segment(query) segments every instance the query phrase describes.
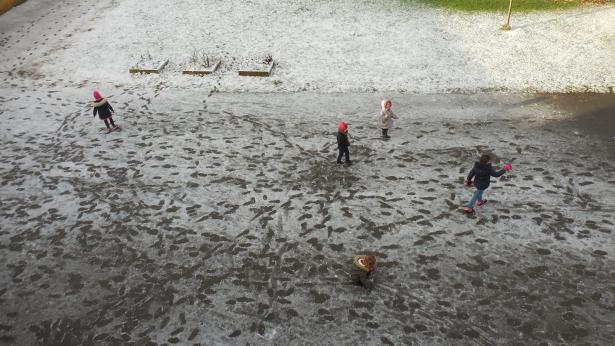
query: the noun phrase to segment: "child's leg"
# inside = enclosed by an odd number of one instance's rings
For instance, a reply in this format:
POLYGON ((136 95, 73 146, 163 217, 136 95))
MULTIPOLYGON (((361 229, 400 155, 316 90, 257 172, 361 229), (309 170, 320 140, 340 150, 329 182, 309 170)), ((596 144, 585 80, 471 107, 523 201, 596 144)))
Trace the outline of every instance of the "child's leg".
POLYGON ((477 205, 479 206, 485 204, 486 202, 483 197, 483 194, 485 190, 483 190, 479 197, 477 201, 477 205))
POLYGON ((484 192, 484 190, 479 190, 477 189, 468 204, 467 207, 473 210, 477 201, 482 199, 482 196, 484 192))
POLYGON ((389 137, 388 133, 388 129, 383 129, 384 135, 384 137, 389 137))
POLYGON ((347 146, 344 151, 345 156, 345 160, 346 162, 350 162, 349 154, 349 150, 347 146))
POLYGON ((386 135, 386 131, 387 133, 386 129, 383 128, 381 129, 382 133, 382 137, 385 137, 386 135))
POLYGON ((338 155, 337 159, 337 163, 341 163, 342 162, 341 160, 344 153, 343 149, 340 147, 338 147, 339 154, 338 155))
POLYGON ((112 117, 107 118, 109 119, 110 123, 113 127, 117 127, 116 126, 112 118, 112 117))
POLYGON ((109 128, 110 130, 110 126, 107 119, 103 119, 104 122, 108 130, 109 128))

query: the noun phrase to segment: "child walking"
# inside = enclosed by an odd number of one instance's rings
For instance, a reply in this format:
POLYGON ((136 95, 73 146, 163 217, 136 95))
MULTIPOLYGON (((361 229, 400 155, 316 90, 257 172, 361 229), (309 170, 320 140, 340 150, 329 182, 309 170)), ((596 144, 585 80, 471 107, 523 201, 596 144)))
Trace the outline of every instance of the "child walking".
POLYGON ((512 170, 512 165, 509 163, 505 164, 501 170, 497 171, 491 166, 491 159, 489 155, 484 154, 480 157, 479 161, 475 163, 468 176, 465 183, 468 187, 472 186, 472 180, 474 177, 474 184, 476 190, 472 198, 464 209, 464 213, 469 214, 473 214, 475 205, 481 206, 487 202, 487 200, 483 199, 483 192, 490 186, 490 177, 500 177, 506 172, 512 170))
POLYGON ((337 160, 337 164, 342 164, 342 156, 345 156, 345 164, 351 164, 349 157, 349 149, 350 143, 348 137, 348 126, 344 121, 340 121, 338 125, 337 143, 339 152, 337 160))
POLYGON ((391 110, 392 104, 391 100, 386 99, 381 102, 382 109, 379 115, 378 121, 382 132, 382 138, 389 139, 388 130, 394 126, 394 120, 399 119, 391 110))
POLYGON ((98 112, 98 114, 100 119, 103 120, 107 128, 107 132, 111 132, 119 127, 113 122, 112 115, 115 114, 114 110, 107 100, 101 96, 101 95, 98 91, 94 91, 93 96, 95 100, 92 104, 94 108, 93 111, 94 118, 98 112))

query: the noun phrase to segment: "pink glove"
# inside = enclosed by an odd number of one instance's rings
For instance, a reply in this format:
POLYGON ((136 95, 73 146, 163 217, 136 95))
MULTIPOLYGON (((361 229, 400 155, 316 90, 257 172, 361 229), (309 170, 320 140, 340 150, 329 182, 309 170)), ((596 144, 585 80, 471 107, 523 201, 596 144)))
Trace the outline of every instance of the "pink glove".
POLYGON ((509 171, 512 170, 512 165, 509 163, 508 163, 504 165, 503 168, 507 173, 509 171))
POLYGON ((467 180, 466 179, 465 184, 467 187, 471 187, 472 186, 472 182, 471 180, 467 180))

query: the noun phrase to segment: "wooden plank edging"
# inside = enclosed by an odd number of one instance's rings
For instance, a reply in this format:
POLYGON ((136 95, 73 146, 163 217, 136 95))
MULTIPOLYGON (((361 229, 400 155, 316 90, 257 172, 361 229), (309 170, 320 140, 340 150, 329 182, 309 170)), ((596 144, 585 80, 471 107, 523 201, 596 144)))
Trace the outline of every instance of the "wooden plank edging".
POLYGON ((182 71, 182 74, 191 75, 197 75, 201 76, 210 74, 216 71, 220 65, 222 61, 218 61, 211 67, 207 69, 201 70, 186 70, 182 71))
POLYGON ((129 73, 134 73, 155 74, 159 74, 164 68, 168 63, 169 61, 170 60, 166 59, 159 65, 157 69, 151 69, 131 68, 129 69, 129 73))
POLYGON ((270 76, 272 71, 275 64, 276 63, 272 61, 269 65, 267 69, 263 70, 239 70, 238 72, 239 76, 249 76, 264 77, 268 77, 270 76))

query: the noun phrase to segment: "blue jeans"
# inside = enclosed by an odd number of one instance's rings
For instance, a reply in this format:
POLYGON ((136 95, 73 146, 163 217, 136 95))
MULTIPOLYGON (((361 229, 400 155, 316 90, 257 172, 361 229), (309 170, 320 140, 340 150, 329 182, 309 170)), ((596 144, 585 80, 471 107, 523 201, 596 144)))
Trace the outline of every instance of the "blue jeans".
POLYGON ((476 202, 482 200, 483 196, 483 194, 485 190, 481 190, 477 189, 469 202, 467 206, 469 208, 474 209, 476 202))

